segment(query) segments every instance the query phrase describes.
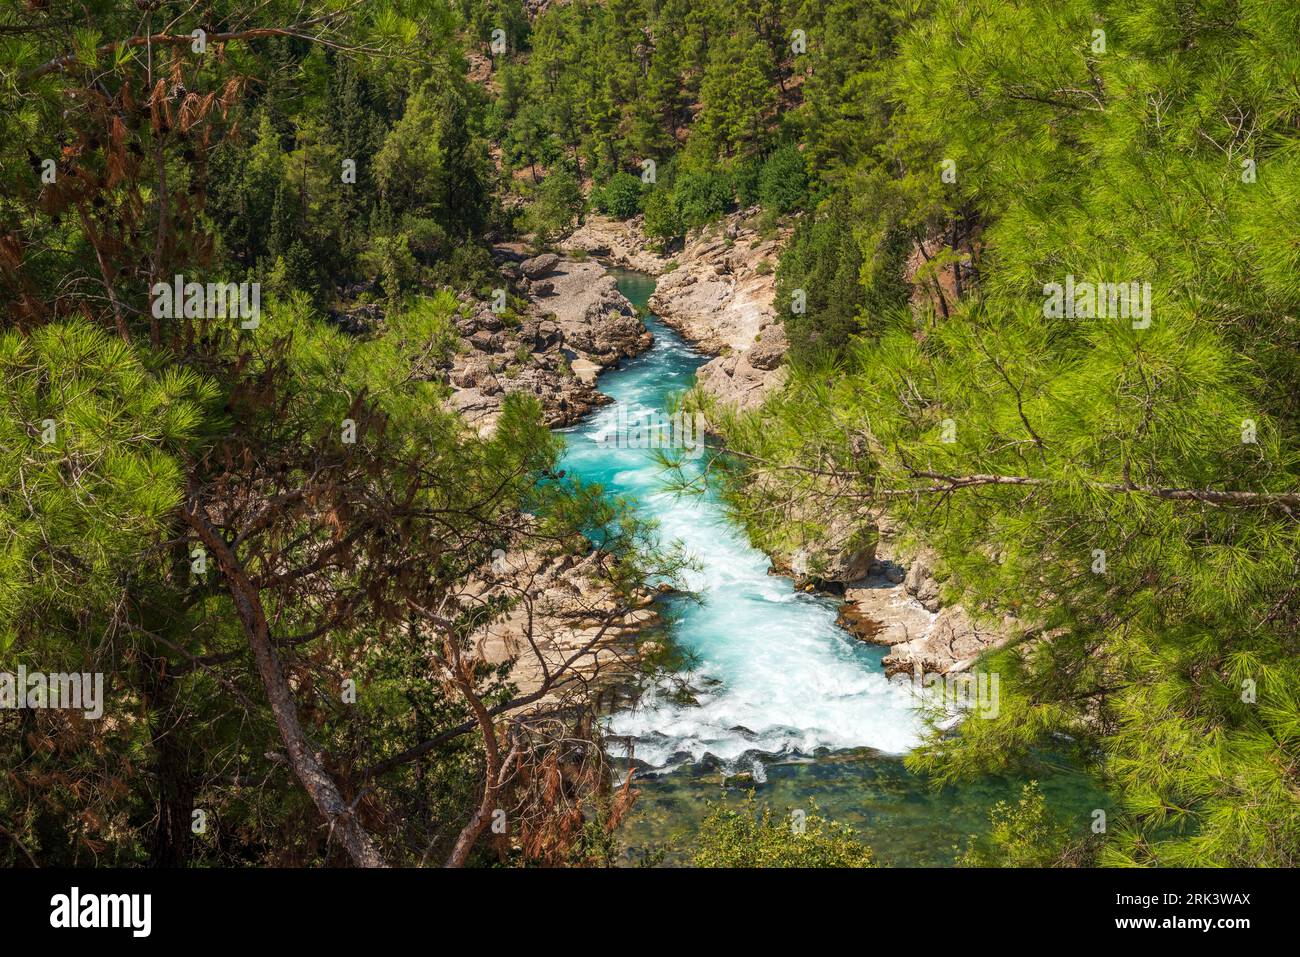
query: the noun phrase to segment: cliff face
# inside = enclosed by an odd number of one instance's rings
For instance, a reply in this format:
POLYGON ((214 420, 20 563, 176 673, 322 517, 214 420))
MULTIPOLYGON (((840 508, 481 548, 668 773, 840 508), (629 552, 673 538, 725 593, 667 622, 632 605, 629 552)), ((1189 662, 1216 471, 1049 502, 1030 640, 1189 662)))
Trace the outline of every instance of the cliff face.
POLYGON ((782 365, 788 344, 781 321, 774 312, 775 268, 785 234, 779 231, 765 236, 757 230, 757 208, 733 213, 722 221, 691 236, 672 267, 661 276, 649 304, 652 311, 700 348, 717 356, 697 373, 700 386, 726 404, 745 409, 757 408, 766 396, 784 384, 786 373, 782 365))

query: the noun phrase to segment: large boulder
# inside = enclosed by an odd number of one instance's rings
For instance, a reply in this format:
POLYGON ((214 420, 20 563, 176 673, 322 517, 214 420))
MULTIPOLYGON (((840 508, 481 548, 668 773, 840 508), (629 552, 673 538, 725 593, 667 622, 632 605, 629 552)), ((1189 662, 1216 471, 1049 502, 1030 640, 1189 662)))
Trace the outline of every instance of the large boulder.
POLYGON ((545 253, 524 261, 520 265, 520 269, 524 276, 531 280, 541 278, 551 273, 560 262, 560 258, 557 254, 545 253))
POLYGON ((780 365, 789 349, 789 343, 783 325, 773 324, 763 328, 759 339, 747 353, 749 363, 754 369, 766 371, 774 370, 780 365))
POLYGON ((925 548, 913 560, 904 579, 904 587, 907 593, 918 601, 923 607, 932 612, 938 612, 940 605, 940 585, 934 574, 935 553, 925 548))
POLYGON ((476 350, 482 352, 495 352, 500 350, 502 342, 500 334, 481 329, 473 334, 469 340, 471 346, 476 350))

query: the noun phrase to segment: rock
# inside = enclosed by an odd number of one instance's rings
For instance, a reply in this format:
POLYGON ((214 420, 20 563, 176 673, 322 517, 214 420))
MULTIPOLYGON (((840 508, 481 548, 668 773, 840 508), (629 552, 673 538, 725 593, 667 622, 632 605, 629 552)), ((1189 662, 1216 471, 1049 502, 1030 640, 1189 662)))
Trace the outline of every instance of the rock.
POLYGON ((558 325, 550 320, 544 320, 538 323, 534 338, 534 342, 539 349, 546 349, 553 346, 557 346, 563 342, 563 335, 558 325))
POLYGON ((766 371, 774 370, 780 365, 789 349, 789 344, 783 326, 774 324, 764 328, 761 334, 761 340, 755 343, 746 355, 751 366, 756 369, 766 371))
POLYGON ((640 215, 624 222, 597 215, 588 215, 583 225, 562 242, 562 248, 607 260, 615 264, 653 275, 663 274, 669 261, 652 249, 643 229, 643 219, 640 215))
POLYGON ((384 310, 377 304, 357 304, 342 310, 330 310, 328 314, 331 321, 344 332, 354 335, 365 335, 373 332, 384 323, 384 310))
POLYGON ((1009 636, 1003 630, 976 623, 961 605, 954 605, 941 610, 926 634, 903 643, 895 644, 882 661, 888 676, 899 673, 920 674, 935 672, 945 674, 967 670, 980 654, 1005 644, 1009 636))
MULTIPOLYGON (((906 569, 895 561, 885 558, 881 558, 878 551, 877 559, 871 565, 870 576, 881 579, 892 585, 902 584, 905 580, 906 574, 906 569)), ((882 540, 885 532, 882 528, 882 540)))
POLYGON ((838 609, 836 624, 853 635, 858 639, 864 642, 890 644, 889 642, 878 642, 877 637, 887 629, 884 623, 866 615, 856 603, 847 602, 838 609))
POLYGON ((536 256, 521 263, 519 267, 523 274, 529 279, 538 279, 549 274, 560 263, 560 257, 555 254, 547 253, 536 256))
POLYGON ((796 580, 798 586, 836 584, 845 584, 863 579, 867 576, 873 562, 878 534, 876 527, 868 522, 855 527, 835 519, 820 540, 807 543, 787 558, 774 556, 777 570, 790 573, 796 580))
MULTIPOLYGON (((454 389, 473 390, 473 395, 452 399, 450 406, 459 410, 483 435, 494 429, 505 394, 523 392, 538 397, 548 427, 566 426, 609 399, 594 388, 599 371, 647 348, 653 340, 638 315, 599 263, 574 261, 549 254, 528 261, 533 269, 548 268, 548 279, 529 281, 529 311, 517 327, 507 327, 485 302, 464 297, 461 308, 472 310, 472 318, 463 318, 456 323, 466 347, 455 356, 445 377, 454 389), (510 368, 509 374, 494 377, 490 356, 508 352, 511 358, 497 361, 510 368), (528 361, 519 364, 512 357, 522 349, 529 353, 528 361)), ((511 263, 521 260, 518 243, 493 247, 497 262, 511 263)))
POLYGON ((710 363, 698 372, 700 386, 723 403, 747 409, 757 407, 765 397, 784 383, 786 373, 780 368, 789 343, 774 309, 775 273, 771 267, 779 255, 784 232, 764 238, 755 230, 752 210, 730 214, 724 221, 690 237, 676 261, 678 265, 660 278, 648 306, 669 325, 705 351, 739 357, 736 363, 724 366, 710 363))
POLYGON ((697 381, 701 388, 718 399, 723 404, 744 411, 758 408, 770 393, 779 390, 786 380, 787 370, 779 367, 769 374, 754 368, 746 354, 717 357, 697 370, 697 381))
POLYGON ((938 612, 940 605, 940 585, 933 575, 934 552, 923 550, 913 561, 904 580, 904 586, 907 592, 929 611, 938 612))
POLYGON ((810 559, 810 566, 816 570, 816 577, 824 581, 846 583, 858 580, 866 576, 873 560, 878 536, 874 526, 866 526, 842 538, 833 535, 827 543, 814 551, 810 559))
POLYGON ((529 320, 522 325, 519 336, 522 343, 530 347, 530 351, 543 352, 562 343, 563 337, 558 327, 554 322, 547 320, 529 320))
POLYGON ((474 349, 481 352, 495 352, 500 350, 501 338, 498 334, 493 333, 486 330, 479 330, 470 337, 469 342, 474 349))
POLYGON ((594 384, 602 367, 591 361, 586 359, 579 358, 571 361, 570 366, 575 376, 581 381, 590 384, 594 384))
POLYGON ((935 618, 906 593, 901 584, 878 573, 879 563, 874 563, 872 574, 863 580, 847 584, 844 594, 845 601, 840 610, 840 625, 862 640, 885 646, 892 646, 928 634, 935 618))

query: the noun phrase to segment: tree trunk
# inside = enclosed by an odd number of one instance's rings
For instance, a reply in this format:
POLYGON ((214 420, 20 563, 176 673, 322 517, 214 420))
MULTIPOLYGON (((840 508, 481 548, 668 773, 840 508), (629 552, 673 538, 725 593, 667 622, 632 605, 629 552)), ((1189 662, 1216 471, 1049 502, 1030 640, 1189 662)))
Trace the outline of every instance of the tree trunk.
POLYGON ((361 825, 336 784, 325 770, 302 729, 290 689, 273 646, 259 594, 243 570, 236 556, 196 502, 191 500, 185 512, 185 519, 216 558, 254 654, 259 674, 294 772, 348 854, 359 867, 387 867, 371 836, 361 825))

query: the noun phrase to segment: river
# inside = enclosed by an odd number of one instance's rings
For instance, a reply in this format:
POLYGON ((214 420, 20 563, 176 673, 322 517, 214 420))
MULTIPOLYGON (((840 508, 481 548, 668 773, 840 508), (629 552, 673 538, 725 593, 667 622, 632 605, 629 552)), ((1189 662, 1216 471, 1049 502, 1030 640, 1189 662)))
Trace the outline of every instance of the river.
MULTIPOLYGON (((616 401, 561 432, 568 442, 562 465, 569 474, 634 499, 644 514, 657 520, 662 540, 682 542, 699 566, 685 574, 687 584, 703 601, 667 597, 675 644, 691 661, 679 678, 691 689, 692 697, 651 689, 635 706, 613 711, 605 723, 615 757, 636 762, 641 796, 621 835, 633 860, 655 847, 666 847, 668 864, 688 860, 693 833, 713 800, 740 798, 750 786, 779 812, 816 805, 825 816, 852 825, 873 848, 883 865, 948 865, 968 836, 986 829, 991 804, 1018 796, 1021 780, 999 777, 937 791, 903 766, 902 756, 917 744, 923 727, 909 691, 887 682, 880 662, 885 649, 858 641, 836 625, 836 601, 795 591, 789 579, 768 574, 769 561, 729 519, 715 496, 681 496, 665 489, 666 476, 651 452, 600 441, 618 425, 621 408, 627 422, 666 405, 670 396, 691 387, 696 369, 707 360, 652 314, 645 321, 656 338, 653 348, 600 377, 599 388, 616 401)), ((1064 769, 1039 780, 1050 799, 1085 813, 1105 804, 1080 775, 1064 769)), ((612 268, 622 293, 642 310, 654 288, 654 277, 612 268)))

